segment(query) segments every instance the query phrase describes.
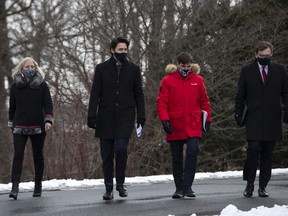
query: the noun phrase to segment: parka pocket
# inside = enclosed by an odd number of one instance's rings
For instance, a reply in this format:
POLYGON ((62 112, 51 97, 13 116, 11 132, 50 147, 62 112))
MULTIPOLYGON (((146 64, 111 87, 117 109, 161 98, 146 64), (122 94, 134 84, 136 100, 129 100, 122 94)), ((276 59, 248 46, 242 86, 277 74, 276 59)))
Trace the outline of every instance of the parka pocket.
POLYGON ((169 112, 171 126, 174 132, 181 131, 184 126, 185 128, 185 124, 183 117, 183 112, 171 112, 170 114, 169 112))
POLYGON ((201 111, 191 111, 190 114, 191 119, 191 123, 190 124, 193 130, 202 130, 202 120, 201 115, 202 115, 201 111))

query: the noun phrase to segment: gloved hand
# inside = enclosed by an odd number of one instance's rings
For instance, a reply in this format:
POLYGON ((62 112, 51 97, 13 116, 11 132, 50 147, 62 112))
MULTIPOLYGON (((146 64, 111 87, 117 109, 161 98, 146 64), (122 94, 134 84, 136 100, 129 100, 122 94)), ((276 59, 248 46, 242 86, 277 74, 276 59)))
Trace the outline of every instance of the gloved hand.
POLYGON ((244 125, 242 121, 242 116, 237 114, 236 113, 235 118, 236 122, 238 126, 242 127, 244 125))
POLYGON ((163 121, 162 123, 164 131, 169 134, 172 134, 173 130, 172 128, 169 120, 165 120, 167 121, 163 121))
POLYGON ((210 126, 211 122, 206 122, 205 127, 205 132, 209 132, 210 130, 210 126))
POLYGON ((137 121, 137 128, 141 125, 143 129, 145 123, 145 119, 141 118, 138 118, 137 121))
POLYGON ((87 126, 90 128, 96 129, 96 117, 88 117, 87 122, 87 126))
POLYGON ((284 123, 288 124, 288 114, 285 114, 284 112, 283 121, 284 123))

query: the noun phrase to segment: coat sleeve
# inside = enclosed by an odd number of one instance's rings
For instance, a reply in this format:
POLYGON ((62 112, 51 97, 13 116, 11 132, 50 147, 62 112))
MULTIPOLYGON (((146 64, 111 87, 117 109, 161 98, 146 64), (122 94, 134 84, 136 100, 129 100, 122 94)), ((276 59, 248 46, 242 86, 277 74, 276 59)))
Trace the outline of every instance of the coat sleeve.
POLYGON ((137 72, 135 81, 134 86, 134 95, 136 103, 137 111, 137 119, 143 119, 141 120, 145 121, 145 104, 143 91, 142 84, 142 80, 140 70, 140 69, 137 65, 137 72))
POLYGON ((92 117, 96 117, 97 116, 97 112, 98 102, 100 97, 101 91, 101 75, 99 66, 97 65, 95 69, 95 72, 92 87, 90 95, 89 103, 88 108, 88 118, 92 117))
POLYGON ((282 91, 281 93, 283 101, 284 106, 283 108, 285 117, 286 116, 288 116, 288 80, 287 71, 285 70, 285 66, 284 69, 284 76, 283 80, 282 91))
POLYGON ((202 110, 205 110, 208 114, 207 118, 207 122, 211 122, 212 121, 211 114, 211 107, 205 84, 204 79, 202 79, 200 94, 200 106, 202 110))
POLYGON ((15 89, 15 84, 13 84, 10 89, 10 93, 9 106, 9 120, 10 122, 13 121, 15 113, 16 107, 16 100, 14 92, 16 91, 14 91, 15 89))
POLYGON ((48 122, 52 124, 54 122, 53 109, 53 105, 50 91, 48 86, 46 82, 44 82, 43 97, 43 107, 45 115, 44 123, 48 122))
POLYGON ((240 75, 240 77, 238 83, 238 87, 235 100, 235 116, 242 116, 242 111, 243 113, 246 97, 246 89, 245 74, 245 70, 242 68, 240 75))
POLYGON ((170 120, 168 112, 169 99, 170 95, 169 90, 169 86, 167 82, 167 77, 164 77, 164 78, 161 83, 158 94, 157 101, 157 109, 158 115, 161 121, 163 121, 170 120))

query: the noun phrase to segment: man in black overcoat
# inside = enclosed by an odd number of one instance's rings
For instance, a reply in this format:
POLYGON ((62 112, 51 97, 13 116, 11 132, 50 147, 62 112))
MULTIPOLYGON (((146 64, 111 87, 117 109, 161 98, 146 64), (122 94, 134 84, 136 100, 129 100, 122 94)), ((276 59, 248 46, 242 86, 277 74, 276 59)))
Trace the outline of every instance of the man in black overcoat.
POLYGON ((238 84, 238 89, 235 102, 235 119, 238 125, 246 127, 246 136, 248 144, 247 153, 243 171, 243 179, 248 181, 243 195, 250 198, 253 194, 257 168, 259 163, 260 170, 258 196, 261 197, 267 197, 269 196, 265 189, 271 177, 272 161, 273 152, 276 141, 281 141, 283 136, 282 131, 282 122, 288 123, 288 79, 284 66, 270 61, 273 53, 273 46, 270 42, 262 41, 256 45, 255 52, 255 61, 243 67, 240 76, 238 84), (283 99, 283 118, 282 113, 281 99, 283 99))
POLYGON ((137 128, 143 128, 145 121, 145 114, 144 99, 140 69, 137 65, 128 60, 127 53, 129 45, 129 41, 121 36, 112 40, 110 46, 111 58, 102 63, 97 64, 89 102, 87 123, 88 127, 95 129, 95 136, 100 138, 101 157, 103 164, 104 180, 106 191, 103 196, 104 201, 113 199, 113 183, 114 157, 115 155, 116 185, 116 189, 121 197, 127 197, 128 193, 124 185, 125 179, 125 173, 127 161, 127 151, 128 145, 135 123, 135 117, 137 117, 137 128))

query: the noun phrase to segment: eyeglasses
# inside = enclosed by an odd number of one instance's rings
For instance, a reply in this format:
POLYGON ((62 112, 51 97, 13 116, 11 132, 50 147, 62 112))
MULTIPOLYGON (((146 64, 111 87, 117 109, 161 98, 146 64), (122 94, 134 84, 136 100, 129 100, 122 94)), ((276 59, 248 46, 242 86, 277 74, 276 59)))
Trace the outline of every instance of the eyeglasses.
POLYGON ((258 56, 261 58, 268 58, 272 57, 272 54, 265 54, 267 55, 258 53, 258 56))

